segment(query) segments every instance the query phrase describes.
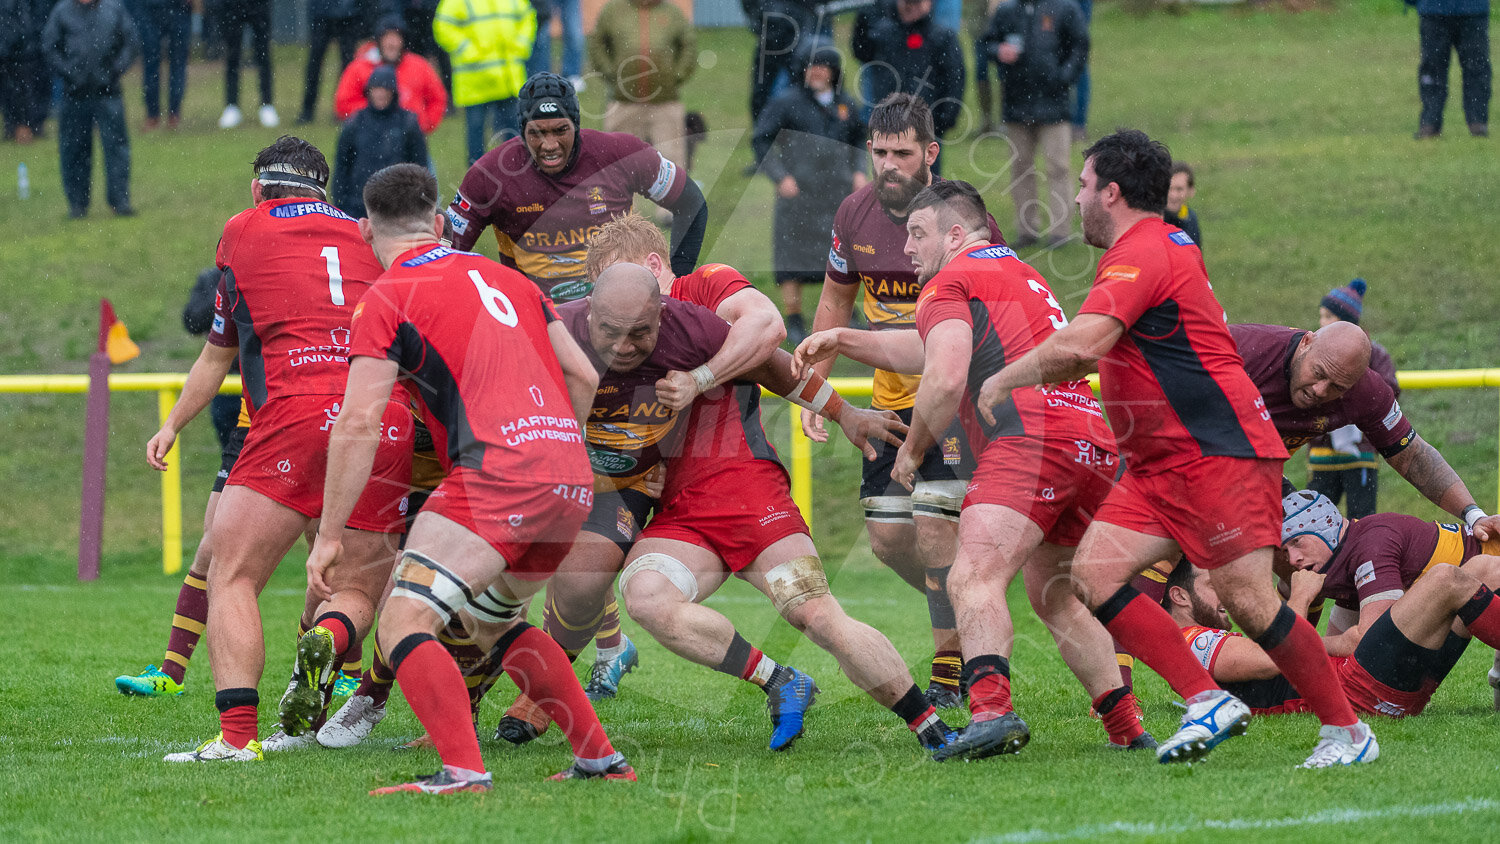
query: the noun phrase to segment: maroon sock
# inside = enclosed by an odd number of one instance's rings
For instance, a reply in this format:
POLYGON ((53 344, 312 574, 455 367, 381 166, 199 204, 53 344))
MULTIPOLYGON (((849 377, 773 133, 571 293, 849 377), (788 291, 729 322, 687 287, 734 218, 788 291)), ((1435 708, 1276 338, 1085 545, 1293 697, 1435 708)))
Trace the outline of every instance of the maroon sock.
POLYGON ((1194 658, 1177 626, 1161 606, 1152 602, 1129 585, 1123 587, 1095 610, 1095 615, 1126 651, 1144 662, 1166 680, 1176 693, 1186 700, 1201 692, 1217 688, 1207 670, 1194 658))
POLYGON ((1110 742, 1118 746, 1124 747, 1145 732, 1141 724, 1141 712, 1138 704, 1128 686, 1122 686, 1101 695, 1093 701, 1093 709, 1100 717, 1108 733, 1110 742))
POLYGON ((543 630, 550 636, 573 658, 583 651, 593 638, 598 626, 597 620, 576 627, 563 620, 554 603, 552 595, 549 591, 543 614, 543 630))
POLYGON ((622 635, 620 627, 620 616, 618 603, 616 599, 611 597, 606 606, 595 635, 596 649, 607 649, 620 646, 622 642, 622 635))
POLYGON ((1357 719, 1317 632, 1309 623, 1284 604, 1269 628, 1254 639, 1265 650, 1288 681, 1299 691, 1323 724, 1344 727, 1354 724, 1357 719))
POLYGON ((354 694, 371 697, 376 706, 383 706, 389 697, 394 679, 394 673, 385 661, 377 641, 373 650, 370 669, 362 675, 361 684, 354 694))
POLYGON ((444 764, 481 772, 485 769, 469 710, 467 692, 463 678, 453 660, 436 639, 429 634, 412 634, 396 646, 392 654, 396 677, 411 708, 432 740, 444 764))
POLYGON ((936 652, 931 665, 931 683, 947 687, 955 691, 959 690, 963 659, 960 651, 952 650, 942 650, 936 652))
POLYGON ((599 759, 613 754, 614 750, 576 676, 570 661, 559 645, 543 631, 529 625, 523 625, 509 643, 497 643, 497 650, 503 649, 501 665, 523 694, 535 701, 562 730, 578 758, 599 759))
POLYGON ((207 616, 206 581, 190 572, 186 576, 179 592, 168 642, 161 670, 178 683, 184 682, 187 665, 205 629, 207 616))
POLYGON ((1481 585, 1467 603, 1458 611, 1458 615, 1473 637, 1490 646, 1500 648, 1500 603, 1494 602, 1494 594, 1488 587, 1481 585))

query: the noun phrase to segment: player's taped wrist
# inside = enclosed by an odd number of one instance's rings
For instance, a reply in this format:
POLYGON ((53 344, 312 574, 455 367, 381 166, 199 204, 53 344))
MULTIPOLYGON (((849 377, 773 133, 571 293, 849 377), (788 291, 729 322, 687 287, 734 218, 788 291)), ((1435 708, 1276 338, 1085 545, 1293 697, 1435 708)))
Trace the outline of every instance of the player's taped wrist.
POLYGON ((1471 504, 1462 511, 1462 517, 1471 531, 1479 520, 1484 518, 1488 515, 1476 504, 1471 504))
POLYGON ((706 363, 693 369, 689 373, 693 380, 699 393, 701 394, 716 386, 717 382, 715 375, 706 363))
POLYGON ((823 416, 837 423, 846 405, 845 401, 823 377, 814 372, 809 372, 797 385, 787 397, 792 402, 815 413, 823 416))

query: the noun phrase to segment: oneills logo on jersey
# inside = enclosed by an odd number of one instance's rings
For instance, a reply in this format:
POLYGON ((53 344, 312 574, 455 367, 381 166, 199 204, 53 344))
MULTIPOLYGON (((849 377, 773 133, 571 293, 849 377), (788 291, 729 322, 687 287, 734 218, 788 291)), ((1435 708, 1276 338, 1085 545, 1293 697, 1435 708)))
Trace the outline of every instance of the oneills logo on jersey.
POLYGON ((1103 281, 1135 282, 1141 274, 1141 268, 1128 265, 1111 265, 1100 270, 1098 278, 1103 281))
POLYGON ((875 247, 871 245, 854 243, 852 247, 854 251, 871 255, 875 254, 875 247))
POLYGON ((524 206, 519 206, 515 209, 517 213, 540 213, 545 211, 545 207, 540 203, 534 203, 524 206))

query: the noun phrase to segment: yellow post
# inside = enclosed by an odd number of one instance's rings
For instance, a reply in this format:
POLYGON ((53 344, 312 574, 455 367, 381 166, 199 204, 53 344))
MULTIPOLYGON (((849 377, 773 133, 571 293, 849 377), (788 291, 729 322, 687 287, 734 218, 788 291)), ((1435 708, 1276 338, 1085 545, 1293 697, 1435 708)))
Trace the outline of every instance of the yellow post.
MULTIPOLYGON (((163 571, 169 575, 177 574, 182 568, 182 541, 183 533, 182 516, 181 471, 177 458, 182 450, 175 445, 166 457, 167 468, 161 475, 162 499, 163 571)), ((177 392, 175 388, 158 389, 159 423, 164 425, 176 400, 177 392)))
POLYGON ((788 414, 790 433, 790 476, 791 494, 809 528, 812 528, 813 517, 812 510, 811 442, 803 433, 800 421, 801 414, 799 406, 788 404, 788 414))

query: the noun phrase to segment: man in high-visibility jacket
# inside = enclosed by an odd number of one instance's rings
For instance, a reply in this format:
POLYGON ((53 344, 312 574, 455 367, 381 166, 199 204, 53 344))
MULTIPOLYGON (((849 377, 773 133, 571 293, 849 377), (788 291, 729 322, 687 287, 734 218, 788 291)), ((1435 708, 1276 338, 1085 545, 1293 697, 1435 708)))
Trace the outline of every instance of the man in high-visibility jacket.
POLYGON ((453 72, 453 103, 465 108, 469 164, 475 162, 486 150, 486 126, 487 120, 501 140, 518 135, 517 95, 526 80, 526 62, 530 55, 537 25, 535 12, 528 0, 440 0, 433 23, 434 38, 450 56, 453 72))

